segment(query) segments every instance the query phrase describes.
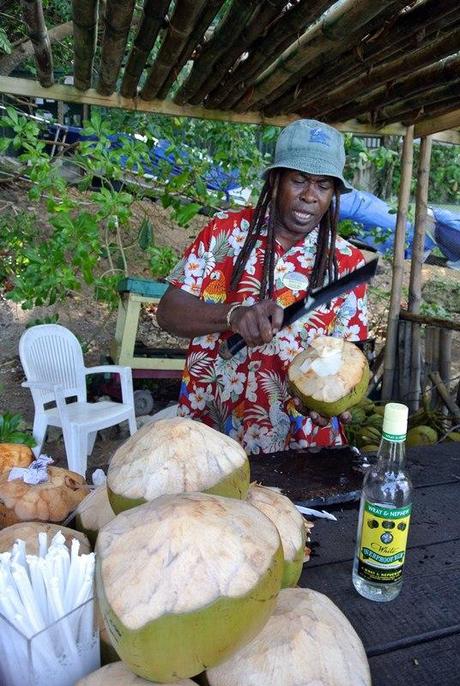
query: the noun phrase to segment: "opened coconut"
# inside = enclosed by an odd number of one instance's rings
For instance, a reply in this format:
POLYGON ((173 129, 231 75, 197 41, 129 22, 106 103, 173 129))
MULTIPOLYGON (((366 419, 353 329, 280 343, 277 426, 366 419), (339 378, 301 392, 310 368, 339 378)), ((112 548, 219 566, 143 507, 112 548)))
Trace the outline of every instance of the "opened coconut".
POLYGON ((16 540, 20 539, 24 541, 26 546, 26 553, 32 555, 38 555, 39 551, 38 536, 40 532, 46 533, 49 541, 60 531, 64 537, 66 546, 71 550, 71 544, 73 539, 77 539, 80 543, 79 554, 89 554, 91 551, 91 546, 87 537, 82 533, 60 525, 42 522, 25 522, 16 524, 0 530, 0 553, 11 550, 16 540))
POLYGON ((249 487, 249 463, 246 453, 236 441, 202 423, 185 418, 176 417, 157 421, 154 425, 147 424, 129 438, 115 453, 110 463, 107 478, 107 486, 111 505, 115 513, 125 510, 163 495, 197 491, 238 498, 245 498, 249 487))
POLYGON ((48 480, 37 484, 27 484, 20 478, 8 481, 9 470, 0 475, 0 528, 24 521, 62 522, 88 494, 90 490, 85 480, 81 475, 63 468, 49 466, 47 470, 48 480))
POLYGON ((103 484, 94 490, 79 504, 75 513, 75 523, 77 530, 85 532, 94 547, 98 533, 101 528, 115 517, 108 498, 108 494, 106 484, 103 484))
POLYGON ((364 648, 358 636, 348 620, 332 601, 323 594, 308 589, 292 588, 281 590, 274 612, 261 632, 252 640, 221 665, 207 670, 208 686, 326 686, 371 686, 370 672, 364 648))
POLYGON ((29 466, 34 459, 33 453, 30 447, 22 444, 10 443, 0 443, 0 473, 1 473, 14 467, 20 467, 25 468, 29 466))
POLYGON ((305 547, 307 531, 304 519, 290 499, 282 494, 279 489, 270 488, 252 483, 249 489, 247 501, 266 515, 275 525, 279 532, 283 548, 284 562, 284 569, 282 581, 282 587, 295 586, 301 574, 303 564, 305 560, 305 547))
MULTIPOLYGON (((159 685, 139 677, 129 670, 123 662, 119 661, 105 666, 90 674, 77 682, 75 686, 153 686, 159 685)), ((175 686, 196 686, 195 682, 188 679, 178 681, 174 682, 175 686)))
POLYGON ((369 381, 369 367, 366 358, 356 345, 343 339, 326 336, 319 336, 312 341, 308 348, 297 355, 290 364, 288 371, 288 379, 291 390, 303 403, 307 408, 327 417, 337 416, 356 404, 365 396, 369 381))
POLYGON ((261 629, 273 610, 280 587, 283 570, 282 547, 277 529, 265 515, 245 501, 200 493, 164 496, 120 514, 99 532, 96 548, 96 585, 100 606, 112 643, 122 660, 138 675, 153 681, 166 682, 191 677, 227 658, 261 629))

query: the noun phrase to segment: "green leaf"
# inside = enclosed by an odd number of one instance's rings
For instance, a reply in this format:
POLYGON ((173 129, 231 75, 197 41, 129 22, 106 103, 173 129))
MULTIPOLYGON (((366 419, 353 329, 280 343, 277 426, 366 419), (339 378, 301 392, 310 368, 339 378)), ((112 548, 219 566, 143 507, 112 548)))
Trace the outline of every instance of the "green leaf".
POLYGON ((201 205, 192 202, 192 203, 180 207, 175 209, 174 213, 176 221, 182 226, 186 226, 193 217, 198 213, 201 208, 201 205))
POLYGON ((153 227, 151 223, 148 219, 144 218, 139 228, 138 239, 138 244, 141 249, 145 251, 153 244, 153 227))

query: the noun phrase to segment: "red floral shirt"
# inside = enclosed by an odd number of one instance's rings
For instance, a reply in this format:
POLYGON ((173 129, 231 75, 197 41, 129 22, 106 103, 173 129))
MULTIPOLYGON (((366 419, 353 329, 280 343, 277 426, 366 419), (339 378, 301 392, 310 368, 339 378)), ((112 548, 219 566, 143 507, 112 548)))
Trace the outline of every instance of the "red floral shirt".
MULTIPOLYGON (((289 363, 316 335, 330 335, 352 340, 365 340, 367 335, 366 287, 363 285, 321 307, 280 331, 269 344, 250 349, 245 348, 227 362, 218 355, 221 342, 232 332, 214 333, 194 338, 190 344, 179 399, 179 415, 199 420, 238 440, 249 453, 263 453, 312 446, 341 445, 344 439, 338 420, 334 417, 326 427, 319 427, 297 412, 288 391, 286 376, 289 363)), ((168 278, 170 283, 210 303, 241 302, 249 305, 257 302, 262 274, 266 234, 260 237, 248 261, 236 292, 228 292, 233 266, 246 237, 253 210, 245 209, 238 212, 219 213, 200 233, 168 278)), ((282 308, 306 295, 315 256, 318 231, 316 229, 287 251, 280 244, 276 244, 275 283, 274 298, 282 308)), ((361 251, 338 236, 336 247, 338 274, 343 275, 365 263, 361 251)))

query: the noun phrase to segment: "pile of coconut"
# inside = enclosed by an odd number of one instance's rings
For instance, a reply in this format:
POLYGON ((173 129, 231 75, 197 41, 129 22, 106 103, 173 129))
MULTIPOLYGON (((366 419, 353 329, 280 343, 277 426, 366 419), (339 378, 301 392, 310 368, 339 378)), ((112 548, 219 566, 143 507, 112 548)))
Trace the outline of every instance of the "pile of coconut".
POLYGON ((294 504, 277 490, 250 483, 249 459, 237 442, 205 425, 186 418, 172 418, 144 426, 115 453, 109 466, 106 485, 97 496, 83 501, 79 516, 81 528, 92 537, 97 534, 96 590, 108 640, 121 662, 111 663, 79 682, 79 686, 97 684, 189 684, 191 678, 210 686, 286 686, 314 683, 318 686, 370 685, 369 669, 362 643, 347 619, 325 595, 296 587, 305 557, 308 528, 294 504))

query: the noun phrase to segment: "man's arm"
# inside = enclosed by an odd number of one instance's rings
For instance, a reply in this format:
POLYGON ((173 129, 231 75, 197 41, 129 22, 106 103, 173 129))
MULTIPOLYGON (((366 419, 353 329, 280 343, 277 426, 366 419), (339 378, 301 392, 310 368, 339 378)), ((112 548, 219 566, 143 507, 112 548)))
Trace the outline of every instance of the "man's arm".
MULTIPOLYGON (((235 303, 216 304, 205 302, 193 295, 177 287, 170 286, 160 301, 157 311, 157 320, 159 325, 171 334, 182 337, 191 338, 212 333, 219 333, 229 330, 226 316, 235 303)), ((249 307, 243 306, 234 309, 231 315, 231 331, 238 333, 243 337, 249 346, 255 346, 270 342, 273 336, 281 327, 283 315, 282 309, 272 300, 264 300, 249 307)))

